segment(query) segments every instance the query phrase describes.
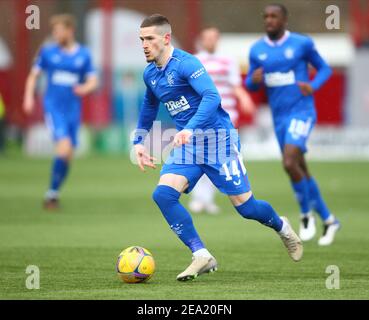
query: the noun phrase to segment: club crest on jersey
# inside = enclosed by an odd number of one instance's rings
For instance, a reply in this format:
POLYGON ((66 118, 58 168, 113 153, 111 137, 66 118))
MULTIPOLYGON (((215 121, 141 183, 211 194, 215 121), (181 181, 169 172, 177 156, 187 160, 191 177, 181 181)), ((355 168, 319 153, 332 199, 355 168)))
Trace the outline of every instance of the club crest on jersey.
POLYGON ((174 85, 174 71, 172 71, 167 73, 166 72, 167 80, 167 81, 170 86, 174 85))
POLYGON ((262 53, 264 54, 259 54, 258 56, 259 60, 263 61, 267 59, 267 57, 268 57, 266 53, 262 53))
POLYGON ((294 53, 293 49, 289 48, 287 48, 284 53, 285 57, 288 59, 292 59, 294 57, 294 53))

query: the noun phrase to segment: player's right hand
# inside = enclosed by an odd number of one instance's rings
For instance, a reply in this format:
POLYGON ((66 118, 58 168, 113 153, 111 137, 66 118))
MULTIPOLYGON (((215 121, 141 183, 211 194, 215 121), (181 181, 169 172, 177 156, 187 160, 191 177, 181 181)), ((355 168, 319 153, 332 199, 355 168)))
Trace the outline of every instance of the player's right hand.
POLYGON ((34 109, 35 102, 33 97, 26 97, 24 100, 23 104, 23 108, 24 112, 28 115, 31 114, 34 109))
POLYGON ((252 82, 255 84, 259 84, 263 82, 263 69, 264 68, 260 67, 258 68, 253 72, 252 77, 252 82))
POLYGON ((148 154, 145 147, 141 144, 136 144, 134 147, 136 159, 139 167, 141 171, 145 172, 145 166, 155 169, 157 168, 153 162, 157 160, 156 159, 148 154))

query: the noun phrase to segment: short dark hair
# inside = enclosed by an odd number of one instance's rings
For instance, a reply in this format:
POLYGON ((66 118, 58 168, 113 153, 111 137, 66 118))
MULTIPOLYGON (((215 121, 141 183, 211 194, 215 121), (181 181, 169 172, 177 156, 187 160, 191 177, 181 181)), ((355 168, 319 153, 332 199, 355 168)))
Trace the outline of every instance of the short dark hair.
POLYGON ((288 16, 288 11, 286 7, 282 4, 278 3, 271 3, 266 6, 267 7, 272 7, 270 6, 277 7, 281 10, 281 11, 284 17, 287 18, 288 16))
POLYGON ((168 18, 160 14, 154 14, 150 16, 145 18, 142 23, 141 22, 140 28, 150 27, 153 26, 157 26, 170 25, 168 18))

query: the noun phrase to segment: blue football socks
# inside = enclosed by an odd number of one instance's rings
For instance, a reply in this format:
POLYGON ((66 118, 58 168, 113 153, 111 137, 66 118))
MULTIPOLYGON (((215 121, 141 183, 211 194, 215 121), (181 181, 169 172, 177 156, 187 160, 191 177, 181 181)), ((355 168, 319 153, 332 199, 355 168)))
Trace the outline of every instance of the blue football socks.
POLYGON ((309 193, 309 184, 306 178, 304 178, 298 182, 292 182, 292 186, 295 193, 296 198, 299 204, 301 212, 304 216, 310 212, 310 206, 309 202, 310 198, 309 193))
POLYGON ((241 205, 235 207, 238 212, 245 218, 255 220, 261 223, 274 229, 275 231, 280 232, 283 226, 283 222, 275 211, 269 203, 265 201, 261 200, 256 200, 253 195, 248 201, 247 201, 241 205))
POLYGON ((197 251, 205 247, 200 238, 193 224, 192 218, 188 211, 182 206, 179 200, 181 193, 171 187, 164 185, 158 185, 153 194, 153 199, 159 207, 170 227, 177 235, 184 244, 193 252, 197 251))
POLYGON ((51 176, 50 187, 49 189, 54 192, 58 192, 68 173, 69 166, 69 162, 65 159, 60 157, 56 157, 54 160, 52 168, 51 176))
POLYGON ((308 182, 310 197, 310 204, 312 208, 313 209, 318 213, 323 221, 329 221, 331 215, 330 211, 324 201, 322 197, 317 183, 313 177, 309 177, 311 178, 307 180, 308 182))

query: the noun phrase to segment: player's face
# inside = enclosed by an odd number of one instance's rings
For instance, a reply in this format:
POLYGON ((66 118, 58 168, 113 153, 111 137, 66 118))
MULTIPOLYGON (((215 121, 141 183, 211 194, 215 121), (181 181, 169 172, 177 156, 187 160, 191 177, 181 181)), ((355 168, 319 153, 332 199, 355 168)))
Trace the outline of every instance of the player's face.
POLYGON ((201 37, 201 47, 208 52, 212 53, 216 51, 217 46, 219 38, 219 31, 214 28, 210 28, 212 29, 207 29, 202 32, 201 37))
POLYGON ((280 8, 275 6, 269 6, 265 8, 264 15, 264 22, 265 30, 268 35, 273 38, 274 37, 281 33, 285 28, 286 24, 286 18, 280 8))
POLYGON ((58 23, 54 25, 52 29, 52 34, 53 38, 58 44, 63 45, 67 44, 69 42, 73 39, 73 36, 74 32, 72 28, 67 27, 63 24, 62 23, 58 23))
POLYGON ((147 63, 148 62, 153 62, 153 61, 157 62, 160 58, 164 50, 167 43, 167 35, 163 35, 159 33, 156 26, 152 26, 150 27, 145 27, 140 29, 140 37, 142 44, 142 48, 143 48, 147 63))

